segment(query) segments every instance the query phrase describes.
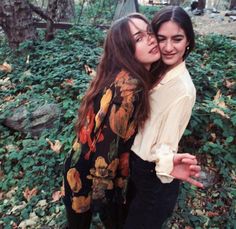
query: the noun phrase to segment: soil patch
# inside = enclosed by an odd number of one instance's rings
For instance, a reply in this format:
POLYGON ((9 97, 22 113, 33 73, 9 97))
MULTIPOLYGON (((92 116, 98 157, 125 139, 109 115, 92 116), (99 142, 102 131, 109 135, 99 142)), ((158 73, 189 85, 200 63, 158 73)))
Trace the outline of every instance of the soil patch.
POLYGON ((226 11, 222 11, 218 13, 204 13, 204 15, 198 16, 194 16, 194 14, 191 18, 194 26, 194 30, 198 33, 204 35, 214 33, 218 34, 222 34, 231 37, 236 38, 236 21, 233 21, 229 16, 225 16, 226 11))

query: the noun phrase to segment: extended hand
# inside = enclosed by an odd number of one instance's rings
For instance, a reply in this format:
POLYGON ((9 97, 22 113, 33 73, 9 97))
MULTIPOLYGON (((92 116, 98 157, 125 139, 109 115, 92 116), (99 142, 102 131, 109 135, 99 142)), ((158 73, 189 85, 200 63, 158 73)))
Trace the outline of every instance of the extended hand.
POLYGON ((177 179, 188 182, 191 184, 200 188, 203 188, 203 184, 198 181, 193 178, 195 178, 199 177, 199 174, 201 170, 201 167, 197 165, 197 161, 196 157, 192 155, 187 153, 182 153, 184 154, 175 154, 173 160, 174 166, 172 171, 170 175, 171 175, 177 179))

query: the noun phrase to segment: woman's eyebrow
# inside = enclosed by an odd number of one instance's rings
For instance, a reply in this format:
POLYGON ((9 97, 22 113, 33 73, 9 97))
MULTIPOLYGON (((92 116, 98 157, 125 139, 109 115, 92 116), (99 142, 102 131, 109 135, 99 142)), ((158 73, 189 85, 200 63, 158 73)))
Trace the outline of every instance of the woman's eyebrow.
MULTIPOLYGON (((181 34, 177 34, 177 35, 170 36, 176 38, 181 38, 185 36, 181 34)), ((158 37, 166 37, 166 36, 161 34, 157 34, 158 37)))
POLYGON ((135 33, 131 35, 135 36, 139 34, 143 32, 139 30, 140 31, 138 31, 135 33))

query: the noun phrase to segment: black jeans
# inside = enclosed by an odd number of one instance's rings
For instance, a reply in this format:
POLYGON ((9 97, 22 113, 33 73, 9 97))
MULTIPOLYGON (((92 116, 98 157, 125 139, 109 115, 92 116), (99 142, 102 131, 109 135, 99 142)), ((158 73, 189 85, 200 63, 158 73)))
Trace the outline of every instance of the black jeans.
POLYGON ((131 177, 130 181, 133 188, 133 194, 130 205, 127 219, 125 224, 124 229, 160 229, 165 221, 172 213, 177 200, 179 187, 179 181, 175 180, 170 183, 166 184, 161 183, 161 182, 156 175, 155 170, 155 164, 151 162, 144 161, 133 153, 132 152, 131 161, 131 177))

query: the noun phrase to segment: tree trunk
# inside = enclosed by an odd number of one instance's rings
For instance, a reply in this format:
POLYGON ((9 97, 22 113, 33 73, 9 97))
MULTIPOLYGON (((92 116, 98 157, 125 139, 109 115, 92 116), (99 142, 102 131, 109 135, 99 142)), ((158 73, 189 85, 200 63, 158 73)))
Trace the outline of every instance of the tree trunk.
POLYGON ((124 16, 125 16, 130 13, 137 12, 139 11, 138 6, 138 0, 119 0, 115 13, 113 20, 116 20, 124 16))
POLYGON ((230 3, 229 11, 230 10, 236 10, 236 0, 231 0, 230 3))
POLYGON ((37 38, 37 33, 35 28, 34 27, 33 23, 32 12, 26 0, 1 0, 0 3, 0 25, 2 28, 7 37, 9 44, 10 48, 15 48, 19 46, 20 43, 28 39, 29 40, 33 40, 37 38))
POLYGON ((74 21, 75 19, 75 4, 74 0, 50 0, 48 1, 47 14, 50 15, 48 16, 54 20, 52 21, 61 22, 59 21, 67 22, 74 21))
POLYGON ((202 10, 203 12, 204 8, 205 10, 206 0, 198 0, 198 5, 197 9, 202 10))
POLYGON ((179 6, 180 4, 180 0, 170 0, 170 5, 174 5, 179 6))

